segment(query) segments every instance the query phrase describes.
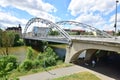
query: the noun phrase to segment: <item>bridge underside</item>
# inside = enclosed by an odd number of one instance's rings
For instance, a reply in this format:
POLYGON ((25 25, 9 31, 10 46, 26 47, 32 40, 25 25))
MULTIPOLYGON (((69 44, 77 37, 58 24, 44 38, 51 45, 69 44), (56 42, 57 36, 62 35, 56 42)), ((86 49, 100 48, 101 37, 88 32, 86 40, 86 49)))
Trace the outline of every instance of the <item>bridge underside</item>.
POLYGON ((86 57, 85 58, 86 62, 88 60, 90 60, 91 56, 98 50, 102 50, 109 51, 118 52, 119 54, 120 50, 120 43, 119 45, 117 44, 118 45, 113 44, 109 44, 101 43, 99 41, 99 45, 97 41, 97 43, 93 42, 90 42, 86 41, 88 42, 81 41, 83 42, 79 41, 73 41, 73 43, 71 47, 67 47, 66 57, 65 62, 67 63, 72 62, 78 59, 78 57, 82 51, 87 50, 86 53, 86 57))

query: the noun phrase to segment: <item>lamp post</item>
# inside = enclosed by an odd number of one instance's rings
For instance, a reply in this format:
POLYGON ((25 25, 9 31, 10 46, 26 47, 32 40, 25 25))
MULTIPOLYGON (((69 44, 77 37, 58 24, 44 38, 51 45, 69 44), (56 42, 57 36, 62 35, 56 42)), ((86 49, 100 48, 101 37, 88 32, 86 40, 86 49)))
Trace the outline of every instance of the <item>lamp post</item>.
POLYGON ((120 1, 116 0, 116 9, 115 18, 115 22, 114 26, 115 30, 115 34, 113 35, 115 35, 115 39, 118 39, 116 38, 117 34, 116 36, 117 32, 117 3, 120 1))

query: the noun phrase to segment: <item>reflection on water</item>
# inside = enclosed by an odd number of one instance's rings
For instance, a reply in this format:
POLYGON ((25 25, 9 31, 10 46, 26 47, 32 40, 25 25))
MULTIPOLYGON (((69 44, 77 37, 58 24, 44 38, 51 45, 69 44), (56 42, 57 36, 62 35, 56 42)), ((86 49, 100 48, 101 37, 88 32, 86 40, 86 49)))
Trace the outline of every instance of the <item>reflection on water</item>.
MULTIPOLYGON (((26 46, 23 46, 19 47, 10 47, 9 50, 9 54, 11 55, 15 55, 17 57, 18 61, 19 62, 23 61, 25 59, 27 51, 27 47, 26 46)), ((0 54, 4 53, 3 52, 3 49, 5 52, 5 48, 0 48, 0 54)))
MULTIPOLYGON (((18 61, 19 62, 23 62, 21 61, 25 60, 28 46, 27 48, 27 46, 22 46, 20 47, 10 47, 9 50, 9 54, 11 55, 15 55, 17 57, 18 61)), ((53 49, 59 57, 59 58, 64 59, 66 54, 66 49, 65 48, 61 48, 53 47, 53 49)), ((5 51, 5 48, 0 48, 0 54, 3 54, 3 51, 5 51)), ((35 56, 37 54, 35 53, 39 53, 35 50, 34 49, 35 56)))
POLYGON ((62 59, 64 59, 64 58, 66 54, 66 49, 64 48, 54 48, 56 47, 53 48, 57 55, 62 59))

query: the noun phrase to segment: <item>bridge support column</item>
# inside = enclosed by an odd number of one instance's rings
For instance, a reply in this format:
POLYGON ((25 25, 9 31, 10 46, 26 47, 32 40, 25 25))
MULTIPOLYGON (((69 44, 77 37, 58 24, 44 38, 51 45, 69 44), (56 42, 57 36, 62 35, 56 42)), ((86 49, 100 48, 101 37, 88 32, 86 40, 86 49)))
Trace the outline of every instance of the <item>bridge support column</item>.
POLYGON ((69 63, 71 58, 70 54, 71 52, 71 47, 68 46, 66 49, 66 54, 65 59, 65 63, 69 63))
POLYGON ((98 50, 96 49, 88 49, 86 52, 85 59, 83 60, 88 61, 89 61, 94 53, 98 50))

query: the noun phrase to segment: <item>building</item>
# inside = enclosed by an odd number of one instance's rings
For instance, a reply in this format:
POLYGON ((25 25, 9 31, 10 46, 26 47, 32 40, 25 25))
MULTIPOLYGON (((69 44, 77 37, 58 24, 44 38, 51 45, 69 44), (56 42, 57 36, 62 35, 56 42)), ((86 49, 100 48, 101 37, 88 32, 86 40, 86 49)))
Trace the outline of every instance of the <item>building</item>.
POLYGON ((48 27, 38 27, 36 26, 34 27, 32 33, 33 31, 33 36, 36 36, 43 37, 47 36, 49 31, 50 31, 50 28, 48 27))
POLYGON ((21 38, 22 36, 22 28, 20 24, 19 23, 18 27, 9 27, 5 30, 7 31, 11 31, 19 34, 21 38))

